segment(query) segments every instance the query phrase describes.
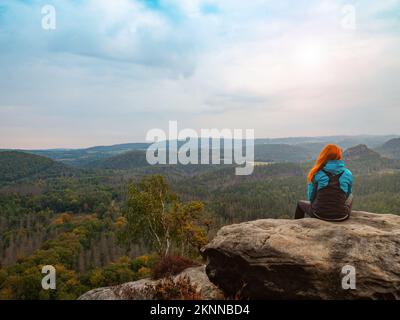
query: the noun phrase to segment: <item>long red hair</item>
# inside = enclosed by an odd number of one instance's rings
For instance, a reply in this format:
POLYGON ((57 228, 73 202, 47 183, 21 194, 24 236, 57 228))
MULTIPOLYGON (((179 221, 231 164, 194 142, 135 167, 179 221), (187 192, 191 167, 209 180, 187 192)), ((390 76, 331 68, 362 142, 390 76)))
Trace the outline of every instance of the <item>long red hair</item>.
POLYGON ((341 148, 338 146, 333 144, 329 144, 324 147, 319 155, 318 159, 316 160, 315 164, 308 174, 307 178, 308 182, 312 182, 316 173, 322 169, 326 164, 329 160, 342 160, 343 157, 341 148))

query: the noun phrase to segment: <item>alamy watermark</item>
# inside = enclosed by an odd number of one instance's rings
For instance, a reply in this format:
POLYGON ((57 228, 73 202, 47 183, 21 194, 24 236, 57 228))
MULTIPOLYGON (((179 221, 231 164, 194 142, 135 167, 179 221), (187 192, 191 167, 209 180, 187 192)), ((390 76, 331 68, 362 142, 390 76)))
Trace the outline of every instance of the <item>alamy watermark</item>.
POLYGON ((146 155, 147 162, 152 165, 161 164, 180 164, 184 165, 193 164, 211 164, 215 165, 224 164, 235 164, 239 166, 235 170, 236 175, 249 175, 253 173, 254 167, 254 129, 221 129, 201 129, 199 135, 194 129, 185 129, 178 131, 178 125, 177 121, 170 121, 168 135, 163 129, 153 129, 149 130, 146 137, 146 141, 152 143, 147 150, 146 155), (223 152, 223 157, 220 156, 223 152))
POLYGON ((50 265, 44 265, 41 270, 42 274, 46 274, 42 279, 41 284, 43 289, 46 290, 50 290, 48 289, 55 290, 56 288, 56 270, 54 266, 50 265))
POLYGON ((46 5, 41 8, 41 11, 42 17, 41 24, 42 28, 47 31, 55 30, 57 25, 55 24, 57 23, 56 16, 56 10, 54 6, 52 5, 46 5))
MULTIPOLYGON (((346 4, 341 7, 341 17, 340 24, 343 29, 350 30, 355 30, 357 26, 356 13, 356 7, 351 4, 346 4)), ((42 28, 47 31, 51 31, 56 29, 57 25, 57 20, 56 9, 54 5, 47 4, 41 7, 41 12, 42 16, 41 23, 42 28)))
POLYGON ((343 276, 341 285, 343 290, 355 290, 356 288, 356 270, 354 266, 348 265, 344 265, 341 271, 341 273, 345 275, 343 276))
POLYGON ((342 7, 342 13, 341 26, 343 29, 350 30, 355 30, 357 26, 356 13, 356 9, 354 5, 347 4, 342 7))

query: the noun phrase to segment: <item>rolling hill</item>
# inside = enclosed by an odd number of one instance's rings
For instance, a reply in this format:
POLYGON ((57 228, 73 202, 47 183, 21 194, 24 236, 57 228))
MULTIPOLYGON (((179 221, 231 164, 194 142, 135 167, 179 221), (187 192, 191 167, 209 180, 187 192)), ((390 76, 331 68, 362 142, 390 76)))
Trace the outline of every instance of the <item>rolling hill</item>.
POLYGON ((362 144, 354 147, 348 148, 350 149, 345 150, 344 154, 344 158, 349 161, 360 160, 371 160, 378 159, 382 158, 380 154, 377 152, 373 150, 368 148, 366 145, 362 144))
POLYGON ((125 144, 120 144, 108 146, 96 146, 83 149, 59 149, 37 150, 16 150, 18 151, 22 151, 33 154, 50 158, 73 166, 80 167, 84 167, 95 160, 99 160, 108 158, 122 154, 130 151, 137 150, 144 150, 150 145, 147 143, 129 143, 125 144))
POLYGON ((120 154, 115 156, 102 159, 91 162, 86 165, 87 168, 96 169, 103 169, 124 170, 129 170, 147 166, 149 166, 146 159, 146 152, 139 150, 135 150, 120 154))
POLYGON ((358 145, 348 149, 344 153, 344 158, 348 166, 353 173, 358 174, 369 174, 387 172, 391 172, 396 171, 400 169, 400 161, 394 159, 390 159, 383 156, 377 152, 369 148, 365 145, 358 145))
POLYGON ((383 155, 389 158, 396 159, 400 159, 400 138, 396 138, 388 141, 376 149, 379 152, 383 155))
POLYGON ((311 159, 311 153, 307 149, 300 146, 285 144, 256 144, 255 147, 255 161, 274 162, 301 162, 306 161, 311 159))
MULTIPOLYGON (((382 136, 366 135, 360 135, 356 136, 338 136, 304 137, 273 138, 263 139, 255 139, 255 144, 256 154, 260 161, 302 161, 316 158, 322 147, 328 143, 333 143, 338 144, 343 148, 348 148, 360 144, 364 144, 371 148, 380 148, 387 141, 392 139, 396 145, 396 140, 400 140, 399 136, 391 135, 382 136)), ((107 146, 97 146, 79 149, 58 149, 36 150, 13 150, 16 151, 21 151, 50 158, 77 167, 86 167, 95 161, 109 158, 123 154, 132 151, 145 151, 151 143, 126 143, 107 146)), ((394 146, 396 151, 397 156, 391 156, 393 145, 389 144, 386 147, 390 149, 381 153, 386 156, 400 158, 400 150, 394 146)), ((177 141, 178 147, 182 145, 185 141, 177 141)), ((1 151, 13 151, 11 150, 0 150, 1 151)))
POLYGON ((51 159, 44 157, 16 151, 2 151, 0 154, 0 183, 16 182, 23 179, 41 177, 45 178, 67 174, 72 174, 75 170, 51 159))

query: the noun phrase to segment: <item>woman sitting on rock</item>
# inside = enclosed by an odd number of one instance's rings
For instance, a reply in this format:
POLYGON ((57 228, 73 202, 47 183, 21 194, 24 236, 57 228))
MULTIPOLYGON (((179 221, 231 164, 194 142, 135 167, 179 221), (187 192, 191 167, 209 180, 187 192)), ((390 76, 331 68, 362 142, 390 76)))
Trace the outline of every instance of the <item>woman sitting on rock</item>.
POLYGON ((310 217, 328 221, 344 221, 350 217, 353 199, 352 192, 352 184, 353 180, 351 171, 346 168, 342 158, 342 150, 337 145, 328 144, 321 152, 314 166, 310 171, 308 175, 308 197, 309 201, 299 201, 295 213, 295 219, 302 219, 307 215, 310 217))

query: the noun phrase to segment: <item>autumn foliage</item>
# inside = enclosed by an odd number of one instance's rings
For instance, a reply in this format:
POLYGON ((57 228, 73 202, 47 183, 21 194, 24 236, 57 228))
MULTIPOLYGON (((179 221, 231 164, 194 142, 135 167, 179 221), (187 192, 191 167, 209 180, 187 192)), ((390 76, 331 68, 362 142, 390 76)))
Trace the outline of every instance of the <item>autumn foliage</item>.
POLYGON ((124 209, 123 214, 126 220, 125 235, 125 240, 132 243, 145 244, 149 249, 153 249, 161 256, 167 256, 174 251, 183 256, 187 256, 194 252, 198 253, 199 249, 208 242, 207 233, 210 223, 204 211, 204 204, 199 201, 193 201, 185 203, 181 202, 175 194, 169 191, 168 185, 162 176, 147 176, 138 184, 133 184, 129 187, 128 196, 124 209))
POLYGON ((175 275, 190 267, 196 266, 197 264, 191 260, 185 257, 176 256, 168 255, 169 256, 162 257, 154 267, 152 271, 152 279, 158 279, 175 275))

